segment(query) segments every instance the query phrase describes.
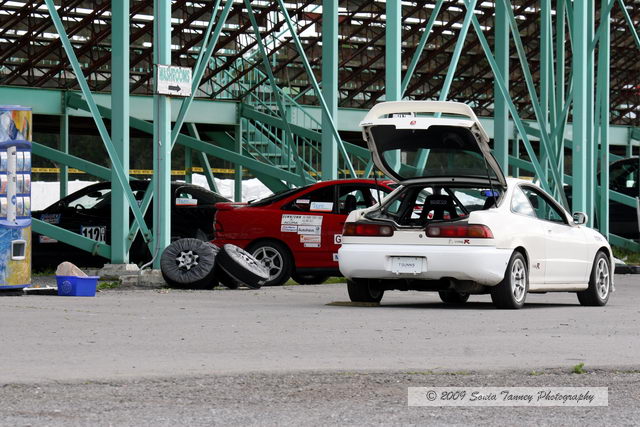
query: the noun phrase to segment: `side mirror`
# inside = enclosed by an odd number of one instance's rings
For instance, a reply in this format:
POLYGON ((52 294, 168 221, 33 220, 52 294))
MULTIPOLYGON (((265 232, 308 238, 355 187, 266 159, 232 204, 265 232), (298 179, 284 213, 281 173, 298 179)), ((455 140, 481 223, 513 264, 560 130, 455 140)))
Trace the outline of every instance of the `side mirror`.
POLYGON ((588 222, 588 215, 582 212, 576 212, 574 213, 573 214, 573 220, 574 224, 578 225, 582 225, 588 222))

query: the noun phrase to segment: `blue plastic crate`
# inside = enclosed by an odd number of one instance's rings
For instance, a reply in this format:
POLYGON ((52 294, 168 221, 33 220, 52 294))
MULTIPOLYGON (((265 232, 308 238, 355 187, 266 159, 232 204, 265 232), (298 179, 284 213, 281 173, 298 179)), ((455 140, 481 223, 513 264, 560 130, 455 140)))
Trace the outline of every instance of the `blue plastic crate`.
POLYGON ((97 282, 99 278, 98 276, 79 277, 75 276, 56 276, 59 296, 88 296, 92 297, 96 295, 97 282))

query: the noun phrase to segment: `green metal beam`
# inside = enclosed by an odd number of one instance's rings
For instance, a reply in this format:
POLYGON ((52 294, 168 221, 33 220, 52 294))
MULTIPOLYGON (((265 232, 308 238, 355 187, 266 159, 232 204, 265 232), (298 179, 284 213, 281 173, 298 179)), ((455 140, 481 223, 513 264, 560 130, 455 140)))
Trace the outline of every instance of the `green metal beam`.
MULTIPOLYGON (((197 151, 197 155, 204 174, 207 180, 207 182, 211 191, 218 192, 218 190, 212 170, 209 161, 207 157, 204 153, 197 151)), ((188 131, 191 136, 197 139, 201 139, 195 123, 188 123, 187 126, 188 131)), ((186 153, 186 149, 192 154, 192 149, 188 147, 184 147, 186 153)))
MULTIPOLYGON (((304 51, 304 49, 287 10, 283 0, 277 0, 280 6, 280 10, 284 17, 297 50, 311 84, 322 107, 324 114, 329 124, 334 137, 334 140, 343 157, 343 160, 352 176, 356 176, 355 170, 347 153, 328 105, 325 100, 312 68, 304 51)), ((249 0, 245 0, 246 4, 249 0)))
POLYGON ((32 151, 33 155, 47 159, 61 166, 64 165, 83 171, 91 175, 107 181, 111 179, 111 169, 96 164, 80 158, 46 146, 36 142, 32 142, 32 151))
POLYGON ((604 0, 601 5, 599 36, 600 49, 598 51, 598 85, 597 83, 598 97, 597 102, 599 113, 596 117, 599 124, 600 159, 600 182, 595 184, 600 187, 599 210, 598 214, 599 220, 598 228, 605 238, 609 238, 609 139, 609 120, 610 112, 609 108, 610 76, 610 13, 611 9, 604 0))
POLYGON ((640 49, 640 37, 629 14, 625 4, 623 0, 618 0, 619 3, 625 19, 629 27, 630 32, 631 31, 632 35, 637 47, 640 49))
MULTIPOLYGON (((184 122, 186 116, 197 92, 200 86, 204 73, 207 68, 215 46, 217 43, 223 27, 234 0, 228 0, 218 20, 213 36, 207 41, 211 26, 215 20, 216 13, 212 13, 206 35, 202 45, 207 47, 203 53, 202 47, 198 58, 192 80, 192 86, 191 95, 183 100, 182 104, 171 135, 172 147, 175 143, 177 137, 184 122)), ((215 12, 219 7, 221 0, 217 0, 212 10, 215 12)))
MULTIPOLYGON (((510 96, 508 89, 504 84, 504 77, 501 73, 477 18, 473 15, 472 21, 476 34, 488 61, 495 76, 495 80, 502 96, 506 99, 509 111, 522 140, 528 155, 532 160, 535 172, 540 177, 544 176, 542 168, 538 160, 525 130, 524 123, 521 119, 514 103, 510 96)), ((543 189, 550 193, 550 189, 546 180, 541 180, 540 184, 543 189)), ((465 5, 471 1, 465 0, 465 5)))
MULTIPOLYGON (((65 154, 69 154, 69 118, 68 109, 66 103, 67 97, 65 92, 63 99, 63 113, 60 117, 60 131, 59 150, 65 154)), ((69 177, 68 170, 68 166, 64 164, 59 164, 60 198, 64 198, 68 193, 68 181, 69 177)))
MULTIPOLYGON (((278 86, 264 45, 259 26, 256 20, 250 0, 244 0, 245 5, 249 19, 251 23, 265 70, 268 76, 269 81, 275 97, 276 103, 282 119, 285 120, 285 129, 284 138, 288 149, 289 159, 294 159, 299 177, 304 181, 304 172, 299 154, 295 144, 292 131, 288 123, 286 110, 284 107, 278 86)), ((285 13, 287 8, 283 8, 285 13)))
POLYGON ((417 66, 417 64, 423 52, 436 19, 445 0, 437 0, 428 22, 417 46, 415 52, 402 81, 401 88, 401 98, 403 97, 417 66))
MULTIPOLYGON (((234 200, 237 202, 242 202, 242 196, 243 172, 242 165, 236 163, 234 174, 234 200)), ((234 146, 235 152, 242 156, 243 153, 243 137, 242 139, 243 124, 244 118, 243 120, 240 116, 238 122, 235 129, 235 137, 234 146)))
POLYGON ((574 145, 572 153, 572 174, 573 178, 572 195, 572 211, 587 212, 588 210, 586 194, 588 190, 587 181, 587 151, 588 147, 586 142, 588 137, 587 109, 589 108, 588 101, 588 84, 587 53, 589 42, 587 25, 588 13, 588 0, 576 2, 573 6, 573 71, 574 91, 573 114, 573 137, 574 145))
POLYGON ((331 123, 337 118, 338 110, 338 96, 339 92, 338 79, 338 38, 339 34, 338 27, 338 0, 323 0, 322 19, 322 95, 327 105, 327 111, 323 110, 321 148, 322 152, 321 163, 321 175, 323 180, 329 180, 336 179, 338 174, 338 162, 337 141, 334 136, 331 123))
POLYGON ((134 216, 136 221, 142 229, 143 237, 147 241, 150 237, 150 233, 144 222, 143 215, 138 207, 134 196, 128 184, 127 176, 120 166, 122 164, 115 148, 112 143, 97 106, 88 85, 69 39, 64 28, 63 24, 52 0, 45 0, 48 10, 69 60, 77 80, 104 144, 114 169, 119 183, 124 190, 134 216))
MULTIPOLYGON (((155 186, 150 186, 145 194, 151 194, 155 190, 153 212, 154 248, 152 252, 154 269, 160 267, 160 253, 171 243, 171 190, 170 186, 171 180, 171 150, 172 146, 171 129, 171 109, 168 96, 155 94, 154 99, 153 163, 154 181, 155 186)), ((155 65, 171 65, 171 0, 154 0, 154 37, 153 41, 155 65)))
MULTIPOLYGON (((506 101, 504 97, 500 95, 500 90, 496 83, 494 86, 494 154, 498 163, 504 172, 508 174, 509 132, 509 113, 506 101)), ((501 73, 505 79, 503 83, 509 89, 509 68, 510 50, 509 23, 504 3, 500 2, 496 2, 495 9, 495 22, 494 26, 495 38, 495 56, 497 65, 501 73)))
POLYGON ((103 257, 109 259, 111 258, 111 249, 109 245, 88 238, 57 226, 50 224, 35 218, 32 218, 32 227, 34 232, 45 235, 83 250, 103 257))
MULTIPOLYGON (((122 170, 128 178, 129 170, 129 148, 130 144, 129 135, 129 78, 129 0, 111 2, 112 14, 111 60, 112 92, 112 109, 115 114, 111 123, 112 139, 122 170)), ((111 188, 111 264, 129 263, 129 256, 127 242, 127 237, 129 226, 129 207, 123 186, 119 185, 115 171, 112 171, 111 188)))

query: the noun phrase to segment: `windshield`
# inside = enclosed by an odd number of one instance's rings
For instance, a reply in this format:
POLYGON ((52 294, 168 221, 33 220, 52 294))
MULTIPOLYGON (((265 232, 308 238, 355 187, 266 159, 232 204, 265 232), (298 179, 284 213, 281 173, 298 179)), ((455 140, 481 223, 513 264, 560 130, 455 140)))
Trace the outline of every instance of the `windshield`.
POLYGON ((474 177, 489 178, 498 181, 498 177, 493 169, 488 167, 484 156, 489 154, 483 154, 475 138, 469 129, 461 127, 447 126, 431 126, 426 129, 397 129, 392 125, 380 125, 371 127, 371 133, 381 160, 387 170, 396 172, 396 178, 403 180, 424 177, 474 177))

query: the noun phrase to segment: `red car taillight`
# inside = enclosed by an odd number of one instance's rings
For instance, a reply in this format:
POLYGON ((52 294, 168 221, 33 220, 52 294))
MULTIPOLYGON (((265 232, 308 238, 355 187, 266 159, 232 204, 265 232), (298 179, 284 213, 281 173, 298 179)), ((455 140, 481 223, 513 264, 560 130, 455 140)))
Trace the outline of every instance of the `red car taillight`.
POLYGON ((362 223, 350 223, 345 224, 343 232, 343 236, 393 236, 394 232, 394 227, 387 225, 372 224, 362 223))
POLYGON ((450 237, 473 238, 492 238, 494 237, 489 227, 482 225, 453 225, 429 225, 426 229, 426 233, 428 237, 444 237, 448 238, 450 237))

